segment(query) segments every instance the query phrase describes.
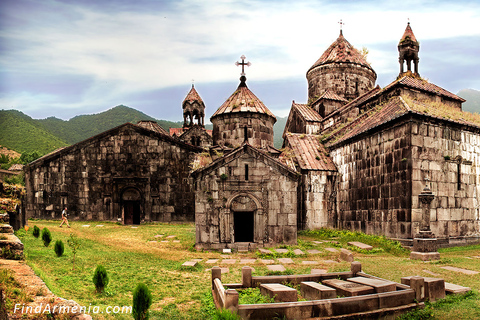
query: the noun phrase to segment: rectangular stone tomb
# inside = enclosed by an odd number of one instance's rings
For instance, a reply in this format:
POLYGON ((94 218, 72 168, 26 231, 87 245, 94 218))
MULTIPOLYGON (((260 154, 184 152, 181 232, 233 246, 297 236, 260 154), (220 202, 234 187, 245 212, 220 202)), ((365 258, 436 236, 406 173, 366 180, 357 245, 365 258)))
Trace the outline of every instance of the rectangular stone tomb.
POLYGON ((336 289, 321 284, 317 282, 309 281, 301 282, 300 287, 301 285, 301 294, 305 299, 310 300, 329 299, 336 298, 336 289))
POLYGON ((382 280, 370 278, 360 277, 353 277, 346 280, 348 281, 368 286, 373 287, 376 293, 380 293, 387 292, 396 291, 396 283, 391 281, 382 280))
POLYGON ((363 295, 372 294, 376 292, 373 287, 365 285, 354 283, 347 281, 336 279, 331 279, 329 280, 323 280, 322 283, 326 285, 336 289, 338 295, 347 297, 363 295))
POLYGON ((354 241, 350 242, 348 242, 348 244, 359 248, 362 249, 367 250, 369 251, 373 249, 373 246, 365 244, 360 242, 354 241))
MULTIPOLYGON (((441 299, 445 298, 445 283, 444 279, 436 278, 424 277, 424 298, 434 302, 437 299, 441 299)), ((410 280, 411 276, 401 278, 401 283, 406 285, 410 285, 410 280)))
POLYGON ((269 284, 260 284, 260 291, 263 295, 267 295, 273 298, 275 302, 293 302, 297 301, 297 291, 296 289, 280 284, 273 283, 269 284))

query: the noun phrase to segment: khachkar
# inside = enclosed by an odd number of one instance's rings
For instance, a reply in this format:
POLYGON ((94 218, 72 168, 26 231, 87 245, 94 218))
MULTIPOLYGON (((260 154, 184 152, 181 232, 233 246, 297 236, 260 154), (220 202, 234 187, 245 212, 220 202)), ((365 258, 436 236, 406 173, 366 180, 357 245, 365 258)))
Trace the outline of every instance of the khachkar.
POLYGON ((430 207, 431 203, 435 197, 427 183, 423 191, 419 194, 419 198, 422 208, 422 218, 420 226, 420 230, 418 234, 414 236, 413 245, 413 250, 410 255, 410 259, 419 259, 424 261, 435 260, 440 260, 440 255, 437 251, 437 240, 434 233, 430 230, 430 207))

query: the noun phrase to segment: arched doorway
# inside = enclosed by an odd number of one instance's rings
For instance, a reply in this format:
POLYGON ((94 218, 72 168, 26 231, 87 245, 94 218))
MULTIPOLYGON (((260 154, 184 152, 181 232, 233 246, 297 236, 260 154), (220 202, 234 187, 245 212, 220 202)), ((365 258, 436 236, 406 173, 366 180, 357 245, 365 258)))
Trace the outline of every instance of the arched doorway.
POLYGON ((253 195, 244 193, 234 196, 227 204, 230 209, 230 218, 233 223, 232 227, 233 231, 233 242, 256 242, 260 240, 262 232, 261 232, 263 223, 261 217, 262 211, 260 203, 253 195))
POLYGON ((123 213, 123 220, 124 224, 140 224, 141 208, 141 194, 137 189, 133 188, 128 188, 123 191, 122 195, 123 213))

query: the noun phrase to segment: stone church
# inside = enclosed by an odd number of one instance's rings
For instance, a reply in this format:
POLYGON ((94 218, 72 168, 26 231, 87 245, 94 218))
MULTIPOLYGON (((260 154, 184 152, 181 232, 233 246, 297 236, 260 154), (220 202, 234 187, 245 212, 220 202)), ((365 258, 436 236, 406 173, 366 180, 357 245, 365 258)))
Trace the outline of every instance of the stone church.
POLYGON ((196 248, 216 249, 227 248, 248 249, 282 243, 296 243, 297 230, 329 227, 350 229, 402 239, 411 239, 418 232, 422 211, 418 196, 427 183, 435 196, 431 204, 430 219, 432 231, 440 238, 449 239, 478 235, 480 218, 478 209, 480 136, 480 118, 462 110, 463 99, 423 79, 419 73, 419 44, 409 23, 398 45, 400 71, 396 80, 383 88, 375 85, 377 75, 364 56, 347 41, 341 31, 338 38, 307 71, 308 101, 304 104, 293 101, 283 135, 283 148, 279 150, 273 147, 273 128, 276 118, 248 87, 244 71, 245 57, 241 57, 242 74, 238 87, 211 117, 213 132, 204 129, 205 105, 193 85, 182 104, 184 126, 167 132, 153 122, 128 123, 43 157, 26 166, 27 217, 58 218, 62 207, 67 206, 76 218, 121 221, 126 224, 154 221, 196 221, 196 248))

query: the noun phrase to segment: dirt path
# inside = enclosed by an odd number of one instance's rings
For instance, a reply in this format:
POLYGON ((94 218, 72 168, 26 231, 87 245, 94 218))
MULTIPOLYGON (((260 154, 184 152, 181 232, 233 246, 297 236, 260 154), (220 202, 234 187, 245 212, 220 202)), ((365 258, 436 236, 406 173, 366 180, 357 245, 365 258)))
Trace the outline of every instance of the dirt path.
POLYGON ((47 319, 47 312, 51 313, 55 319, 64 319, 81 320, 91 319, 90 316, 76 312, 72 312, 73 307, 79 305, 74 301, 61 298, 54 295, 46 285, 24 261, 0 259, 0 269, 9 269, 13 271, 15 280, 22 285, 22 288, 32 301, 25 304, 17 305, 13 313, 8 315, 13 319, 25 319, 25 315, 30 319, 47 319))

